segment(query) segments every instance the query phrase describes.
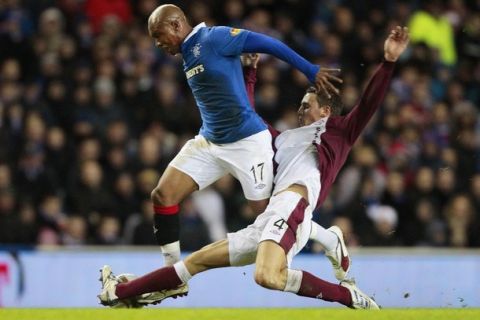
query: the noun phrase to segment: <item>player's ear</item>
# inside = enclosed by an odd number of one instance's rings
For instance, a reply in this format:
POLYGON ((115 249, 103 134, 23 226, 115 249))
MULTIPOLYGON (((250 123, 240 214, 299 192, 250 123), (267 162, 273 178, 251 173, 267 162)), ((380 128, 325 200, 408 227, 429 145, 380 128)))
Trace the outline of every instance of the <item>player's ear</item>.
POLYGON ((333 111, 332 107, 330 105, 326 105, 325 108, 327 115, 328 116, 332 115, 332 111, 333 111))
POLYGON ((178 32, 179 31, 181 27, 179 19, 174 19, 170 21, 170 25, 175 32, 178 32))

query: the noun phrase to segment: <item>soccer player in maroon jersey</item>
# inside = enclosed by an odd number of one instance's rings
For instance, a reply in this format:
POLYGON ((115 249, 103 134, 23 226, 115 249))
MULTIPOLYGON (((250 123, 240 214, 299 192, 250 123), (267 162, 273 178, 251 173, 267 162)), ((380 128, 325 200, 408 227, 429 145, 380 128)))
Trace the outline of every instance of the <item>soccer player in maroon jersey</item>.
MULTIPOLYGON (((305 271, 290 268, 291 259, 303 248, 311 233, 312 211, 322 204, 351 148, 383 100, 389 86, 395 63, 408 45, 409 37, 407 28, 396 27, 389 35, 384 46, 384 59, 370 80, 359 102, 347 116, 340 116, 341 106, 339 97, 330 98, 313 88, 309 88, 302 100, 298 113, 300 127, 275 134, 275 146, 277 150, 274 159, 278 164, 273 195, 267 208, 253 224, 242 230, 229 234, 227 240, 222 240, 205 247, 172 266, 159 269, 139 278, 123 283, 113 275, 109 266, 104 266, 101 275, 103 290, 99 296, 101 303, 112 306, 119 305, 123 299, 140 299, 144 302, 158 302, 166 298, 186 293, 178 290, 196 274, 214 268, 256 263, 255 281, 265 288, 290 292, 303 296, 338 302, 349 307, 359 309, 378 309, 378 305, 367 295, 360 291, 352 280, 344 279, 349 266, 348 256, 343 252, 344 244, 337 245, 339 254, 332 255, 336 276, 343 280, 338 284, 329 283, 305 271)), ((332 234, 341 233, 337 227, 318 230, 320 240, 328 241, 332 234)), ((343 237, 338 237, 337 242, 343 242, 343 237)))

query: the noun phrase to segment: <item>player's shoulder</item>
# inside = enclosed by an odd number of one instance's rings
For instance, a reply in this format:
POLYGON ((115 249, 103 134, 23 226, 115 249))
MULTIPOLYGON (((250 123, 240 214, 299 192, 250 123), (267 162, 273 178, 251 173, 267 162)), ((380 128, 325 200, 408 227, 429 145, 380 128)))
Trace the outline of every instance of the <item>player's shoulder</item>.
POLYGON ((327 127, 342 126, 345 120, 345 116, 341 115, 337 115, 333 116, 333 114, 331 117, 330 115, 326 121, 326 123, 327 127))
POLYGON ((331 134, 338 135, 342 135, 346 134, 348 130, 347 125, 346 116, 344 115, 338 115, 336 116, 331 116, 326 120, 325 127, 325 131, 331 134))

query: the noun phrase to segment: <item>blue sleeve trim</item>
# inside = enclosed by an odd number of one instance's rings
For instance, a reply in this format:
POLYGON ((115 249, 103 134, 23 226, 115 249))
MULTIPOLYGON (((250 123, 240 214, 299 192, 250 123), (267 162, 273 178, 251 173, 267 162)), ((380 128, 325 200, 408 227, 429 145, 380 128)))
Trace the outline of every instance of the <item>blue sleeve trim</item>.
POLYGON ((278 40, 260 33, 249 32, 245 40, 244 45, 243 52, 248 53, 263 53, 270 54, 290 64, 307 76, 310 82, 314 83, 316 75, 320 69, 320 66, 312 64, 282 42, 278 40))

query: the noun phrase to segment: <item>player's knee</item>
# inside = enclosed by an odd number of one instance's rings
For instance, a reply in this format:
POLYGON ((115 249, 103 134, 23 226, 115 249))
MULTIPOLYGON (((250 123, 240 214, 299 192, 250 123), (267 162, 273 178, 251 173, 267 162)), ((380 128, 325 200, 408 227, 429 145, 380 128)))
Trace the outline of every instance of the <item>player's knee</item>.
POLYGON ((166 188, 162 186, 158 186, 154 188, 154 189, 151 193, 151 198, 152 202, 156 205, 163 206, 170 206, 175 205, 179 202, 174 198, 174 193, 169 190, 169 188, 166 188))
POLYGON ((274 290, 283 290, 283 287, 281 281, 280 273, 273 270, 269 268, 263 267, 257 267, 255 271, 255 282, 262 287, 274 290))

